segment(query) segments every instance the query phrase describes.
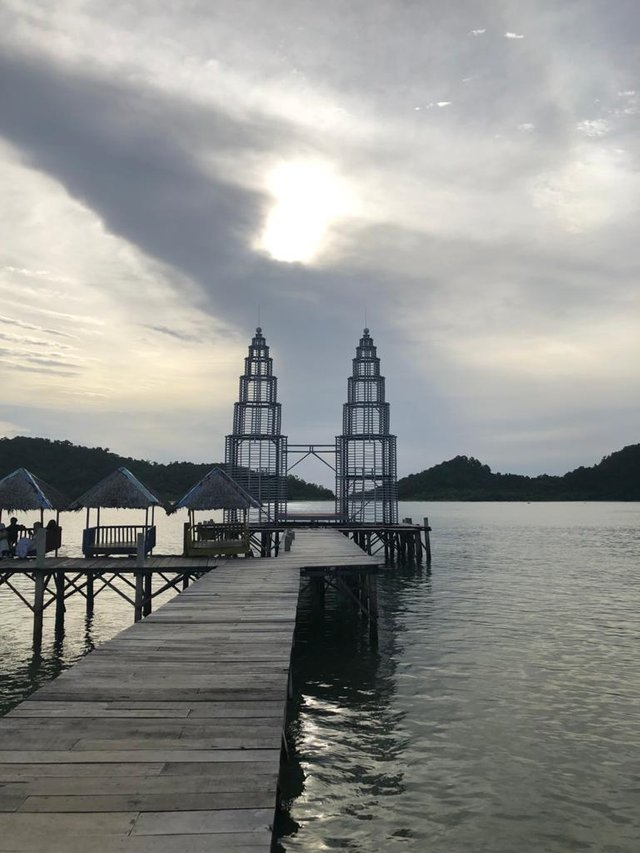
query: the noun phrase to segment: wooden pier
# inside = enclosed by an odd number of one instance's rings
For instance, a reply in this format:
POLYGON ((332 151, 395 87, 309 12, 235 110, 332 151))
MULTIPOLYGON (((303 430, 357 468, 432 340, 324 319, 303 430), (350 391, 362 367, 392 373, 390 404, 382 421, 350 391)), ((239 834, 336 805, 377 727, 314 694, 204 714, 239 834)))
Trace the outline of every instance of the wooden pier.
MULTIPOLYGON (((115 851, 170 853, 269 851, 271 847, 292 649, 301 572, 350 588, 355 599, 375 618, 375 584, 369 581, 381 562, 336 530, 298 530, 291 549, 272 559, 220 559, 207 563, 205 575, 166 604, 103 645, 0 719, 0 851, 40 851, 50 853, 108 853, 115 851), (366 584, 347 582, 347 578, 367 578, 366 584)), ((80 566, 57 566, 57 572, 77 572, 80 566)))

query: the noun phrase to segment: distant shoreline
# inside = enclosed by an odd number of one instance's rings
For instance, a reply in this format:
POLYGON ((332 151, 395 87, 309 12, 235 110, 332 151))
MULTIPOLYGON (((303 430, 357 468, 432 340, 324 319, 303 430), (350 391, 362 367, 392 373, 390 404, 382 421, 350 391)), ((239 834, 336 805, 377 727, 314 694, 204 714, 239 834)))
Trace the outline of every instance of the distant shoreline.
POLYGON ((419 473, 402 478, 398 482, 398 498, 403 501, 528 502, 550 501, 555 502, 614 501, 627 502, 640 500, 640 444, 628 446, 605 457, 598 463, 590 467, 580 467, 563 475, 540 475, 532 477, 524 475, 493 473, 489 467, 473 457, 458 456, 419 473))
MULTIPOLYGON (((493 473, 489 467, 473 457, 459 456, 398 480, 398 497, 399 501, 444 502, 590 502, 604 501, 631 502, 640 500, 640 444, 634 444, 612 453, 591 467, 580 467, 563 475, 526 475, 493 473)), ((165 464, 119 456, 105 448, 89 448, 64 441, 20 436, 0 439, 0 478, 19 467, 24 467, 72 499, 121 466, 125 466, 166 502, 178 499, 217 463, 172 462, 165 464)), ((287 479, 288 501, 331 501, 335 499, 332 490, 290 475, 287 479)))

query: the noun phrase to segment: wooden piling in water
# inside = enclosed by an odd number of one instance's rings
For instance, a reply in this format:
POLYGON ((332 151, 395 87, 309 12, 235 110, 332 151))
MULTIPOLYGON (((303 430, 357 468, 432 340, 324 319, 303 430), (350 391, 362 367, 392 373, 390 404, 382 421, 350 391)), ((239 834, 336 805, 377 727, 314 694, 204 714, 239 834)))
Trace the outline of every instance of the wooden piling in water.
POLYGON ((64 572, 59 571, 54 573, 55 595, 55 635, 58 637, 64 633, 65 611, 65 579, 64 572))
POLYGON ((134 622, 140 621, 143 616, 144 580, 144 575, 143 571, 144 565, 144 534, 140 533, 137 536, 136 571, 135 576, 134 622))
POLYGON ((39 648, 42 641, 42 636, 45 592, 47 576, 45 570, 45 564, 46 534, 44 529, 40 528, 36 533, 35 537, 36 543, 36 555, 34 577, 34 599, 33 612, 34 616, 33 631, 33 641, 34 647, 39 648))
POLYGON ((379 614, 378 609, 377 575, 371 574, 368 578, 369 583, 368 598, 369 626, 369 635, 372 640, 377 640, 378 634, 378 618, 379 614))
POLYGON ((45 570, 36 568, 34 572, 34 593, 33 616, 33 646, 37 649, 41 646, 42 640, 44 601, 44 597, 46 577, 45 570))
POLYGON ((426 558, 427 566, 431 566, 431 554, 430 535, 431 528, 429 525, 429 521, 428 517, 424 517, 424 524, 425 546, 426 558))
POLYGON ((143 616, 148 616, 152 611, 152 598, 153 576, 152 571, 145 571, 144 576, 144 591, 143 612, 143 616))
POLYGON ((86 602, 86 617, 92 617, 94 610, 94 572, 88 572, 86 578, 85 594, 86 602))

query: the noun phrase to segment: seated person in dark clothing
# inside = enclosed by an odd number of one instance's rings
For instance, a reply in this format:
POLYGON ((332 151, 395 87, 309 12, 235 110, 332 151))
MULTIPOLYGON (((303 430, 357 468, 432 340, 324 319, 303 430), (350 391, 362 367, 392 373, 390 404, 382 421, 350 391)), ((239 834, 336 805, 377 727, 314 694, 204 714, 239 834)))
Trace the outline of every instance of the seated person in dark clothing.
POLYGON ((45 528, 46 534, 46 544, 45 548, 46 552, 56 550, 60 547, 61 541, 61 529, 55 520, 51 519, 47 524, 45 528))
POLYGON ((6 536, 9 546, 9 552, 11 556, 15 556, 15 551, 19 533, 25 529, 23 525, 19 525, 16 517, 11 517, 10 522, 6 530, 6 536))

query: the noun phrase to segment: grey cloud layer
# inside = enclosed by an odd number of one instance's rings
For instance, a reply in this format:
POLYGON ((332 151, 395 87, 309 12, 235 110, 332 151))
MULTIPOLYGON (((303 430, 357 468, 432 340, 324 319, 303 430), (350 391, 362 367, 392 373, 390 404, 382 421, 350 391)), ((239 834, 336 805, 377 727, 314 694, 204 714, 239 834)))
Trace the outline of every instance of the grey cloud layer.
MULTIPOLYGON (((489 451, 512 466, 563 467, 549 438, 548 407, 578 426, 587 413, 598 428, 585 447, 597 453, 620 426, 595 413, 587 393, 564 411, 561 393, 523 375, 520 380, 481 373, 489 407, 498 397, 505 403, 498 429, 524 438, 498 449, 491 441, 497 427, 473 393, 479 379, 472 364, 452 366, 449 349, 476 337, 482 347, 509 335, 551 336, 561 344, 581 342, 581 327, 609 317, 612 327, 632 309, 638 258, 634 205, 638 121, 634 106, 638 17, 634 3, 567 2, 563 4, 492 2, 257 3, 190 3, 173 12, 156 3, 138 4, 132 20, 130 4, 97 4, 96 9, 114 32, 131 33, 143 22, 151 48, 188 63, 219 63, 221 87, 230 73, 245 75, 247 104, 203 99, 183 85, 171 88, 151 74, 134 73, 136 56, 110 62, 67 61, 37 51, 15 29, 12 48, 0 58, 0 131, 27 162, 53 177, 101 218, 107 229, 196 284, 203 308, 250 331, 261 305, 263 324, 276 354, 289 423, 310 437, 334 408, 336 432, 346 373, 366 304, 388 375, 396 429, 405 440, 404 468, 437 461, 440 453, 489 451), (313 156, 335 159, 377 209, 345 223, 330 259, 311 267, 275 263, 251 249, 271 203, 253 170, 274 159, 313 156), (327 109, 344 110, 351 125, 344 135, 318 111, 318 123, 259 105, 261 85, 270 99, 279 86, 302 104, 317 93, 327 109), (509 410, 508 400, 519 383, 530 408, 509 410), (235 159, 250 166, 242 179, 219 164, 235 159), (318 399, 309 399, 310 377, 323 375, 318 399), (539 422, 541 440, 523 437, 527 433, 539 422), (406 395, 402 383, 420 390, 416 400, 406 395)), ((625 403, 638 375, 611 403, 612 417, 633 422, 625 403)), ((51 26, 45 2, 32 8, 42 11, 42 34, 51 26)), ((563 446, 573 463, 574 435, 563 446)), ((185 333, 158 326, 155 331, 179 337, 185 333)))

